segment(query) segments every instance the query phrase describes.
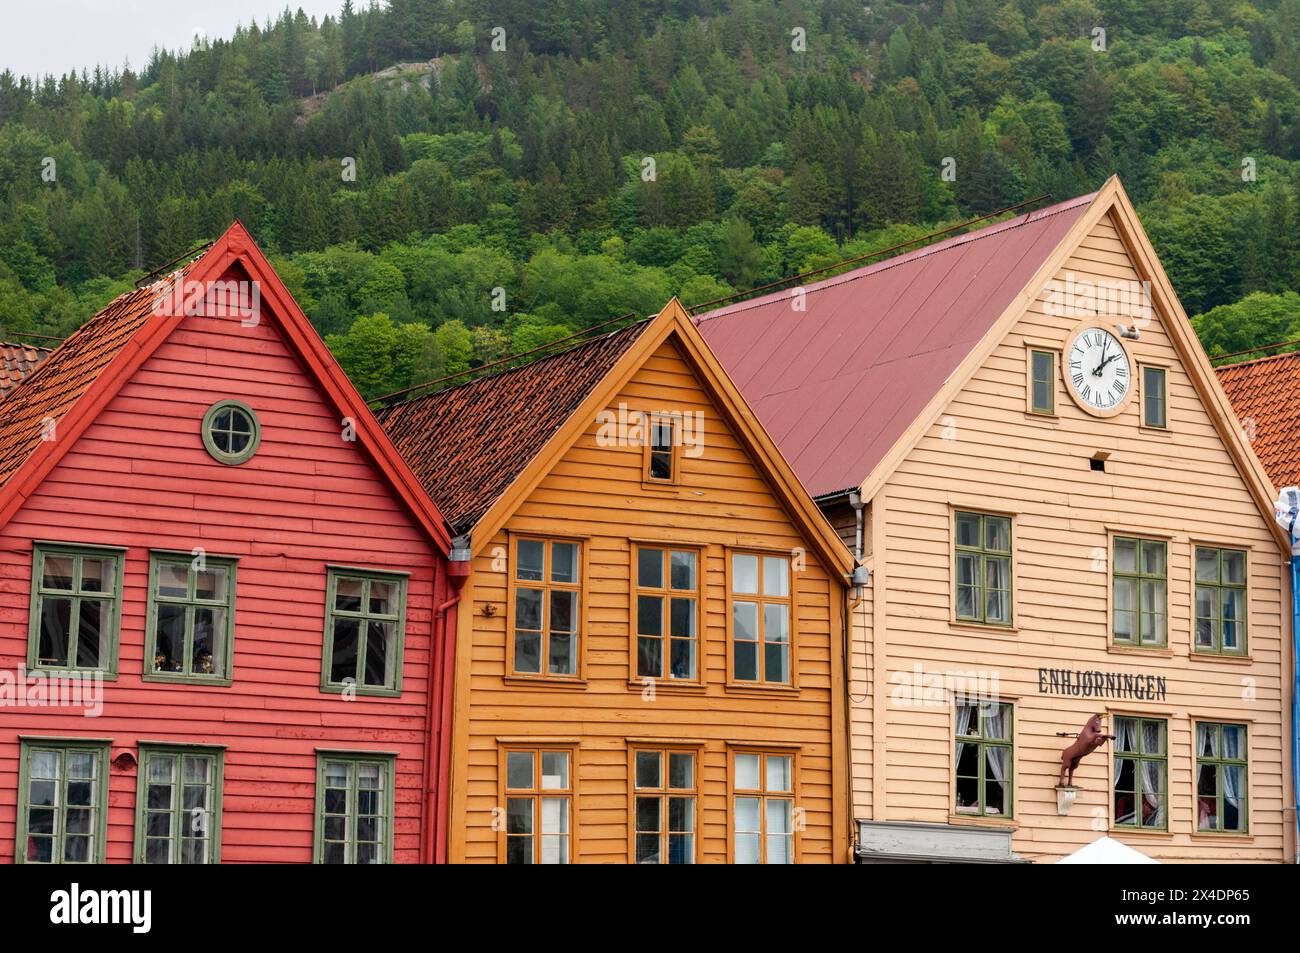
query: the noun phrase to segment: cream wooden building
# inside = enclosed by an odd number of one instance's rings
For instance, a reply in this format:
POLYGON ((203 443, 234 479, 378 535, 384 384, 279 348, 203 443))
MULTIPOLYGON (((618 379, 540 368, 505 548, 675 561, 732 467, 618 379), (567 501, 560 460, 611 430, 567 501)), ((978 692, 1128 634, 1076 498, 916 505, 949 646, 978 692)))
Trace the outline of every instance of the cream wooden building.
POLYGON ((855 855, 860 860, 1054 861, 1105 834, 1163 861, 1281 861, 1295 858, 1288 725, 1291 655, 1285 542, 1272 517, 1271 486, 1241 430, 1121 184, 1114 177, 1097 192, 802 288, 747 301, 696 318, 700 330, 807 487, 872 576, 852 610, 849 694, 855 855), (1070 790, 1057 789, 1062 753, 1094 713, 1115 738, 1080 761, 1070 790))

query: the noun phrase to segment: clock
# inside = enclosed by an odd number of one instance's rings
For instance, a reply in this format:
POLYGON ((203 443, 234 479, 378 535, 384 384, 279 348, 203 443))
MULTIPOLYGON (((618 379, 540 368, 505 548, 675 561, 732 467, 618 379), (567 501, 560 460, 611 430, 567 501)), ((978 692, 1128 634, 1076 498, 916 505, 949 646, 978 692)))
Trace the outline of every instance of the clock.
POLYGON ((1123 410, 1134 392, 1134 363, 1124 341, 1109 329, 1093 324, 1085 324, 1075 330, 1067 342, 1062 370, 1067 391, 1078 406, 1094 416, 1105 417, 1113 416, 1123 410))

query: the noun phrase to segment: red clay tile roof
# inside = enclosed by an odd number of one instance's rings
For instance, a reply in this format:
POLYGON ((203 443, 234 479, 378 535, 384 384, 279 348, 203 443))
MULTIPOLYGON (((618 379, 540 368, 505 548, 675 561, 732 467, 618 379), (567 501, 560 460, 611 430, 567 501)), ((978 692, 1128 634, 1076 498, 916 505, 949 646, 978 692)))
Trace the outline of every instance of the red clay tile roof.
POLYGON ((449 524, 458 533, 466 532, 485 514, 644 331, 649 322, 642 321, 523 366, 473 380, 466 384, 388 406, 375 414, 449 524))
POLYGON ((41 361, 50 354, 52 349, 24 344, 0 342, 0 400, 31 373, 41 361))
POLYGON ((57 440, 57 422, 73 407, 99 375, 155 312, 159 287, 156 283, 119 296, 60 345, 0 403, 0 486, 4 485, 41 443, 50 423, 54 425, 53 438, 57 440))
POLYGON ((1095 195, 1085 195, 803 287, 806 310, 794 310, 789 289, 725 307, 695 318, 700 331, 809 491, 818 498, 858 487, 1002 314, 1090 204, 1095 195))
POLYGON ((1287 353, 1215 368, 1219 379, 1254 450, 1276 488, 1300 485, 1300 353, 1287 353))

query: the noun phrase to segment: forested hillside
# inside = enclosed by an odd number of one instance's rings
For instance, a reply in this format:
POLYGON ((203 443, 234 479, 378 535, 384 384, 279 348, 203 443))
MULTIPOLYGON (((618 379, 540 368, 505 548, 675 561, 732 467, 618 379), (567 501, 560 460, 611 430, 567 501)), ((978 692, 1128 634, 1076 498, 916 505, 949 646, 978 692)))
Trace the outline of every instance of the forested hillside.
POLYGON ((696 303, 870 251, 1047 192, 1065 199, 1120 174, 1209 349, 1220 354, 1300 335, 1300 0, 871 0, 414 0, 362 8, 350 2, 320 23, 290 13, 130 69, 104 68, 35 79, 0 72, 0 332, 64 335, 139 276, 241 219, 263 245, 358 385, 373 395, 535 346, 625 312, 652 313, 673 293, 696 303))

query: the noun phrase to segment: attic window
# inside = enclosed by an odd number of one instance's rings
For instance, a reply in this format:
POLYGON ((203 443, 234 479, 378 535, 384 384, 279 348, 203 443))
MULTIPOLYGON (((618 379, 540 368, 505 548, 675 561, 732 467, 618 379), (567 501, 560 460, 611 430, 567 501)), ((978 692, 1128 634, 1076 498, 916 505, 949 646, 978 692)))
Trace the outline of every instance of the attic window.
POLYGON ((652 417, 649 429, 649 440, 645 463, 646 469, 646 479, 653 482, 668 483, 675 482, 675 424, 670 418, 656 415, 652 417))
POLYGON ((212 405, 206 413, 202 423, 201 433, 204 445, 210 455, 220 463, 233 466, 244 463, 254 455, 260 443, 260 425, 254 411, 244 403, 234 400, 225 400, 212 405))

